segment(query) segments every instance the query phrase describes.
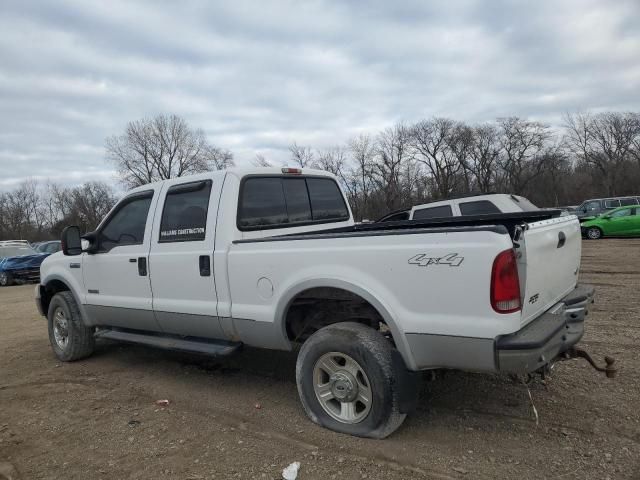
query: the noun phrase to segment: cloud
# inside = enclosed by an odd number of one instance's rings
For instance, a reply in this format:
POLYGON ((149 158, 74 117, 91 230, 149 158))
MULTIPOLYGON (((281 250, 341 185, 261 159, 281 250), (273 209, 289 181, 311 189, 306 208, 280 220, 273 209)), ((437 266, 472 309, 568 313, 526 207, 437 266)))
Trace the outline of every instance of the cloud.
POLYGON ((160 113, 179 113, 194 127, 203 128, 211 141, 235 152, 238 164, 247 164, 258 151, 277 161, 286 160, 290 142, 327 148, 365 130, 373 133, 397 121, 411 121, 436 114, 477 123, 508 115, 518 115, 558 124, 565 110, 640 110, 640 28, 636 25, 640 10, 638 1, 577 0, 529 2, 465 0, 435 3, 418 1, 388 2, 253 2, 91 2, 69 1, 5 2, 0 24, 0 189, 9 188, 27 177, 50 178, 71 184, 94 179, 112 179, 112 168, 104 159, 104 138, 122 132, 128 121, 160 113))

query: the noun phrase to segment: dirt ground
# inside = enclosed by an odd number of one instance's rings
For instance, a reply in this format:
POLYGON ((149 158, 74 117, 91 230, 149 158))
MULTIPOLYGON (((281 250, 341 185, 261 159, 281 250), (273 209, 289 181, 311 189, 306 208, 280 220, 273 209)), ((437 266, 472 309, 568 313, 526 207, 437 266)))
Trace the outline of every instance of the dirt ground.
POLYGON ((43 479, 172 479, 281 478, 282 469, 295 460, 302 462, 298 479, 503 478, 640 479, 640 239, 617 239, 584 242, 581 281, 597 286, 597 300, 591 311, 582 345, 600 360, 606 354, 616 357, 620 368, 618 379, 609 380, 580 360, 558 363, 546 385, 539 381, 531 386, 531 394, 540 419, 537 427, 526 387, 505 377, 451 372, 434 380, 424 377, 419 408, 394 435, 383 441, 354 438, 319 428, 307 420, 298 401, 294 375, 295 354, 248 349, 222 360, 114 343, 101 343, 92 358, 64 365, 56 360, 49 346, 45 320, 38 316, 33 300, 33 285, 0 288, 0 478, 43 479), (156 406, 157 399, 169 399, 169 407, 156 406))

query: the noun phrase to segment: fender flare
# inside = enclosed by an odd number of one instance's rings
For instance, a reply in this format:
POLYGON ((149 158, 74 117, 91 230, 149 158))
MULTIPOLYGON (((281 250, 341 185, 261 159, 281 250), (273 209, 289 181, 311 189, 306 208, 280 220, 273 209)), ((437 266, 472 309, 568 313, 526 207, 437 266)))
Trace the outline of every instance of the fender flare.
POLYGON ((388 308, 381 302, 377 296, 364 288, 349 281, 333 278, 314 278, 302 281, 288 288, 281 296, 276 308, 275 315, 275 321, 283 337, 288 344, 290 349, 293 347, 288 339, 286 329, 286 315, 291 304, 296 296, 303 291, 314 288, 334 288, 344 290, 359 296, 371 304, 381 316, 390 330, 397 349, 401 355, 408 370, 417 370, 409 345, 403 331, 399 326, 388 308))
MULTIPOLYGON (((67 287, 72 294, 77 304, 80 311, 83 323, 88 327, 92 326, 89 321, 84 305, 81 301, 81 297, 78 294, 77 289, 74 285, 74 282, 71 282, 63 276, 59 274, 55 274, 48 275, 45 279, 41 279, 41 286, 45 287, 50 282, 54 280, 60 281, 62 283, 67 286, 67 287)), ((44 312, 45 317, 47 317, 48 313, 44 312)))

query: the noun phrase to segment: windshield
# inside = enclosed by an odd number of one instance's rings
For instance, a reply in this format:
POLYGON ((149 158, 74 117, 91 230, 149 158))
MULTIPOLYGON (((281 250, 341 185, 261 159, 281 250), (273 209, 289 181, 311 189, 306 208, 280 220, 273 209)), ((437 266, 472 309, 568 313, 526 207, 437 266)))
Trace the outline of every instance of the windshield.
POLYGON ((13 257, 15 256, 30 255, 38 253, 30 247, 11 246, 9 247, 0 247, 0 258, 13 257))

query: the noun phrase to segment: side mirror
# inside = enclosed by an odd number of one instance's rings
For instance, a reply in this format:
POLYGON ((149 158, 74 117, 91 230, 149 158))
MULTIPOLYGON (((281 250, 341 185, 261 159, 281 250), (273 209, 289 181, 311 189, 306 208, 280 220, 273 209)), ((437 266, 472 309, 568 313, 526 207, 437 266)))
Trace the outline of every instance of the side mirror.
POLYGON ((73 256, 82 254, 82 249, 80 233, 78 226, 68 226, 63 230, 61 238, 61 245, 62 251, 65 256, 73 256))
POLYGON ((89 232, 84 234, 81 238, 82 247, 82 251, 92 254, 96 253, 98 249, 97 246, 97 241, 98 235, 94 230, 93 232, 89 232))

